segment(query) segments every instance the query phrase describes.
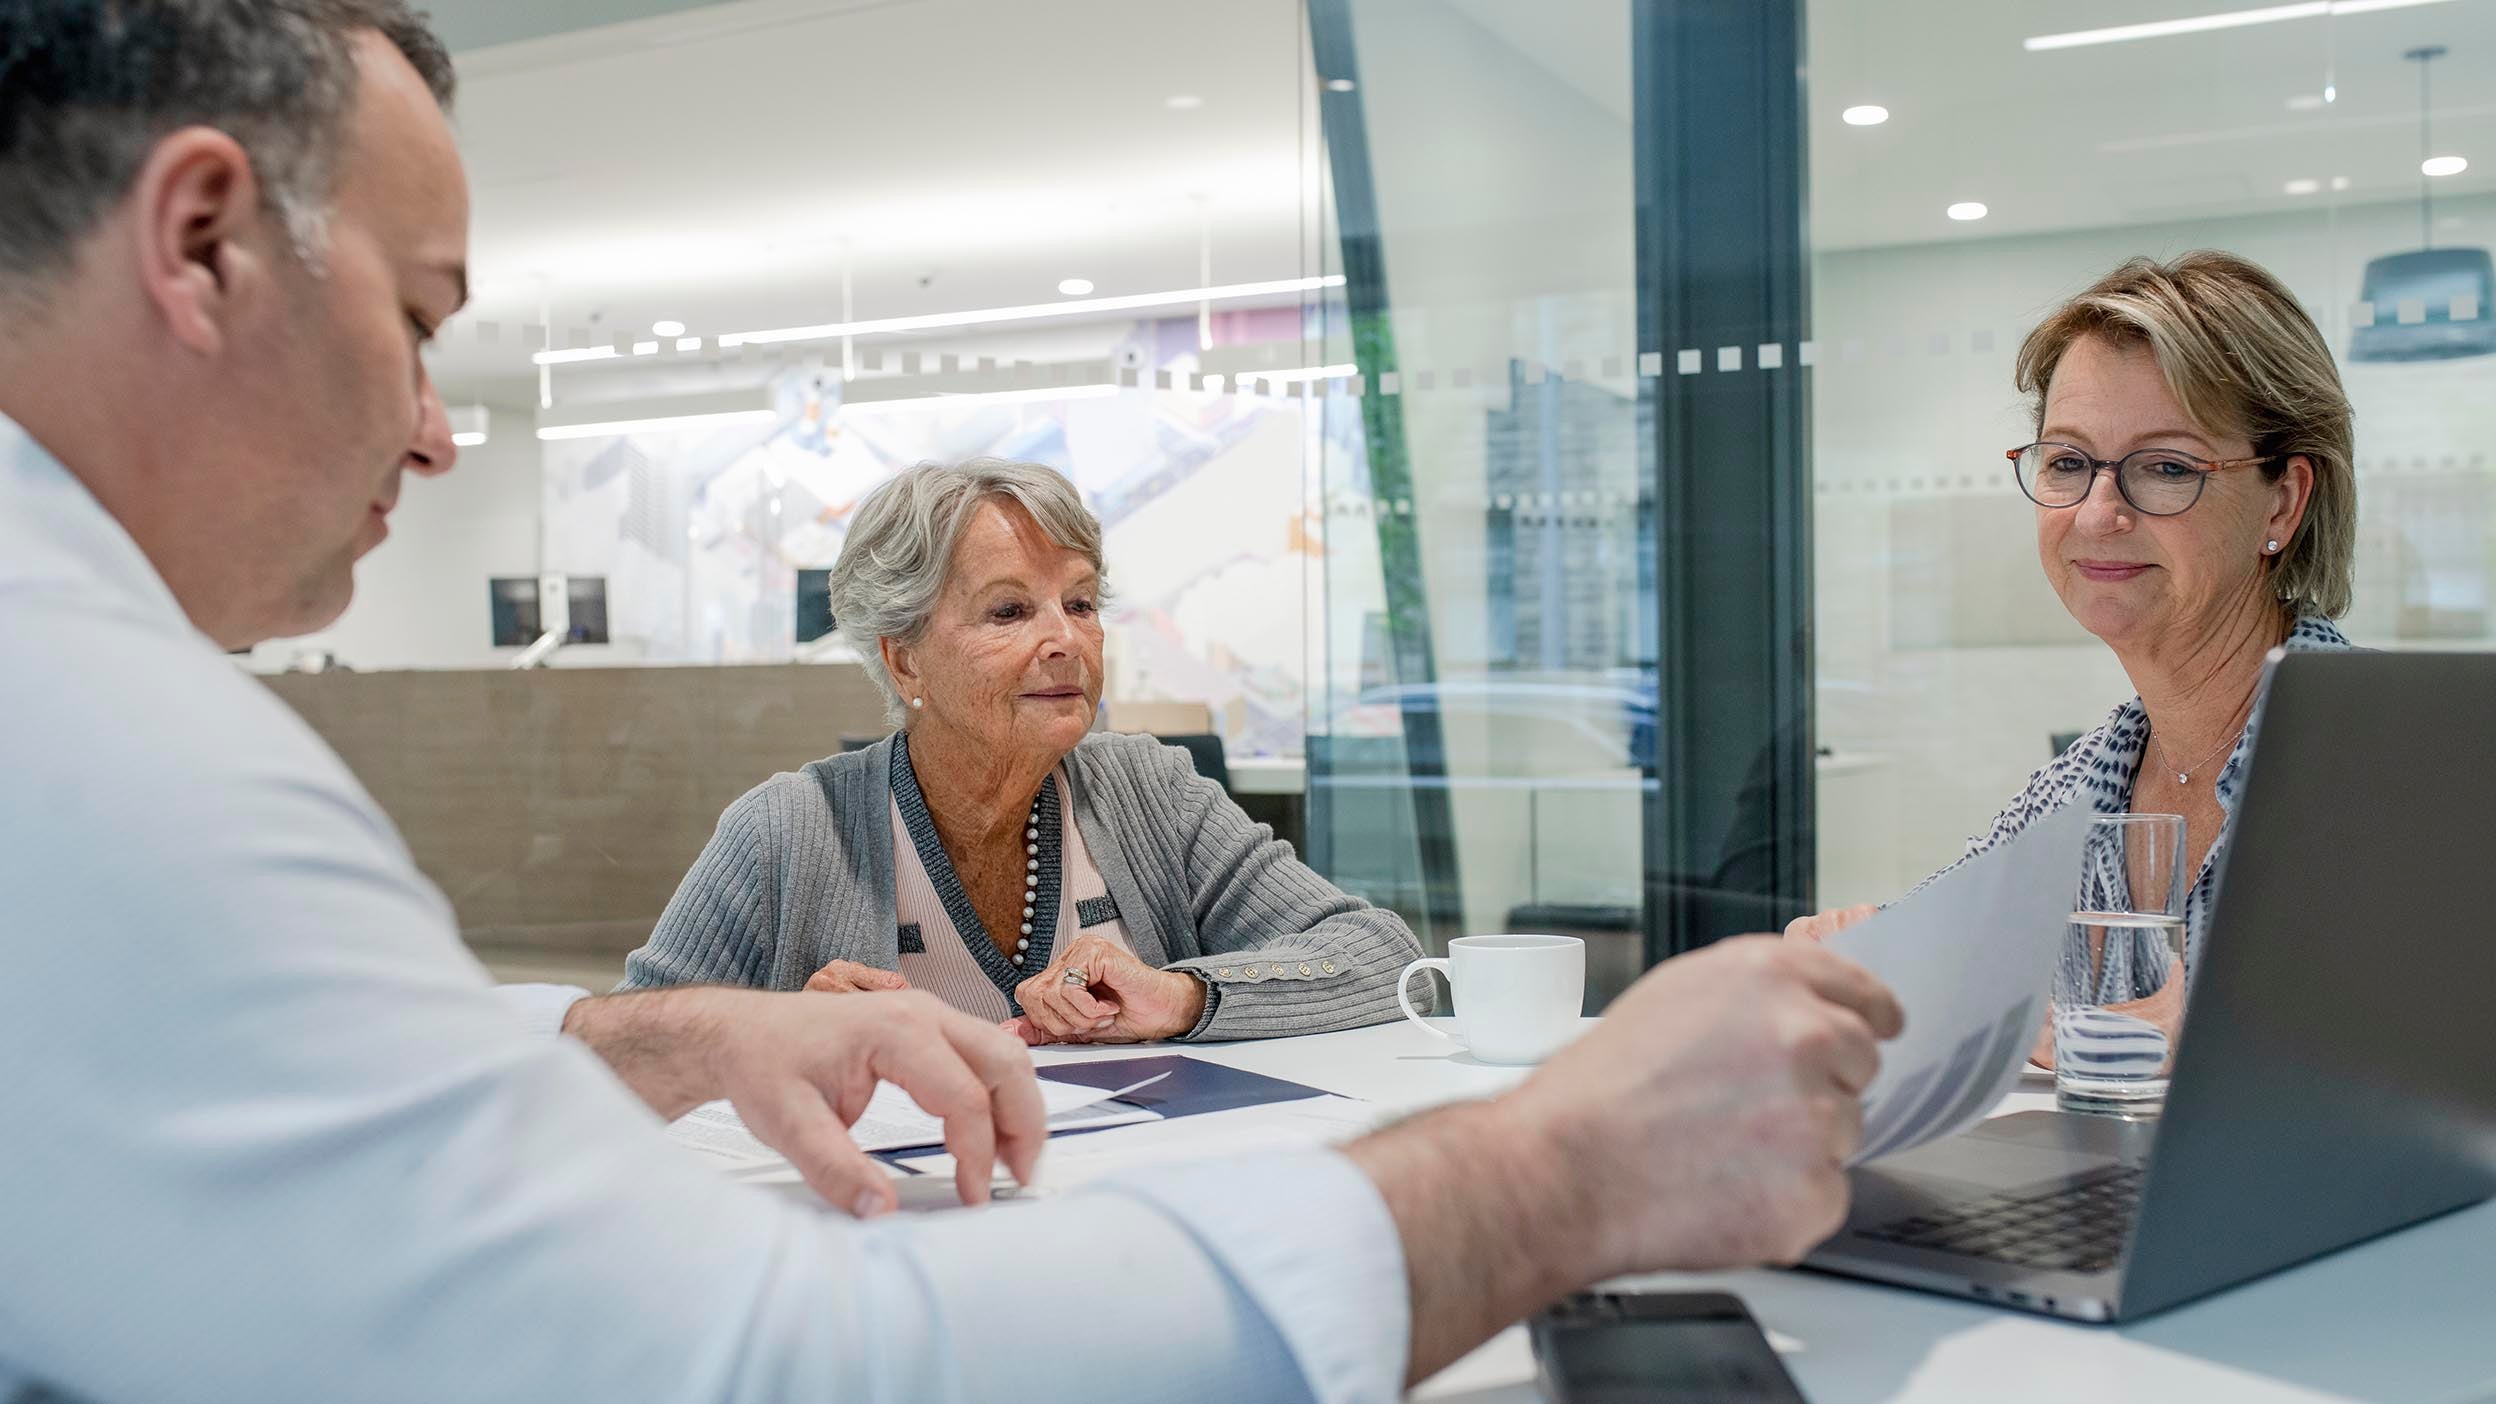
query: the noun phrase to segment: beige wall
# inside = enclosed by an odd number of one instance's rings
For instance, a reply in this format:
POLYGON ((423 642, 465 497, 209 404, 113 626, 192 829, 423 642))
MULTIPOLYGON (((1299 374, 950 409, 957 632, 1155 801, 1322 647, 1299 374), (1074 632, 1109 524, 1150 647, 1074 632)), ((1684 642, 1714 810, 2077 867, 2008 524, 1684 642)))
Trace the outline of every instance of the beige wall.
POLYGON ((622 955, 641 943, 728 803, 763 779, 838 750, 842 735, 881 735, 881 704, 861 671, 847 666, 786 666, 403 672, 275 676, 264 681, 330 742, 402 831, 419 866, 448 895, 467 941, 489 957, 553 955, 591 972, 609 964, 620 979, 622 955))

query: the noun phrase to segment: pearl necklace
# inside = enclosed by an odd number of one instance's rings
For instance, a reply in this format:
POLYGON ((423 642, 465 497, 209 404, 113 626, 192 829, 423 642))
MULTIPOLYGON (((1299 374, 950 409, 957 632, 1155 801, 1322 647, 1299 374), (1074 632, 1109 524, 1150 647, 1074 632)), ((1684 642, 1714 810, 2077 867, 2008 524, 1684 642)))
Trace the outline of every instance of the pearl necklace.
POLYGON ((1031 942, 1039 876, 1038 842, 1041 806, 1047 790, 1045 779, 1041 790, 1035 795, 1025 833, 1026 845, 1026 880, 1019 937, 1009 961, 1016 967, 1024 966, 1031 942))

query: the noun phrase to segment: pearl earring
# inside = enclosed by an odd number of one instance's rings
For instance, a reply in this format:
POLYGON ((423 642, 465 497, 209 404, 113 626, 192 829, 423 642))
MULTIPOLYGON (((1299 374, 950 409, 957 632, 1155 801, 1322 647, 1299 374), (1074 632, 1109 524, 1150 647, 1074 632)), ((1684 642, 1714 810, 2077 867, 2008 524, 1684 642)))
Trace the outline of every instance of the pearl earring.
POLYGON ((2276 540, 2271 540, 2266 543, 2266 552, 2271 553, 2276 553, 2280 548, 2280 543, 2276 540))
POLYGON ((923 710, 924 704, 924 697, 913 697, 910 702, 910 706, 915 710, 923 710))

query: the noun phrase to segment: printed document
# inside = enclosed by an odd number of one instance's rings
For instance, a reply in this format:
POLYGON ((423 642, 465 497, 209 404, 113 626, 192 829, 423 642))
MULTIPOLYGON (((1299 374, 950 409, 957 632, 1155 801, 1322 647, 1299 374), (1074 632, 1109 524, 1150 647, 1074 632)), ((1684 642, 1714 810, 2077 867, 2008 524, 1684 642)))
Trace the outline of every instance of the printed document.
MULTIPOLYGON (((751 1133, 728 1101, 706 1103, 670 1125, 669 1134, 677 1143, 725 1162, 721 1168, 734 1172, 779 1166, 783 1158, 751 1133)), ((942 1120, 924 1110, 899 1086, 882 1082, 849 1132, 855 1145, 868 1152, 916 1149, 943 1145, 942 1120)), ((1115 1090, 1042 1080, 1038 1083, 1047 1110, 1049 1134, 1158 1121, 1158 1112, 1117 1103, 1117 1099, 1160 1080, 1159 1075, 1115 1090)))
POLYGON ((1880 1071, 1864 1095, 1865 1129, 1861 1148, 1849 1163, 1858 1164, 1955 1134, 1981 1119, 2014 1087, 2046 1016, 2054 966, 2073 911, 2089 810, 2076 803, 2030 825, 2019 837, 1958 867, 1920 891, 1827 940, 1827 947, 1854 960, 1888 985, 1905 1005, 1904 1035, 1883 1047, 1880 1071))

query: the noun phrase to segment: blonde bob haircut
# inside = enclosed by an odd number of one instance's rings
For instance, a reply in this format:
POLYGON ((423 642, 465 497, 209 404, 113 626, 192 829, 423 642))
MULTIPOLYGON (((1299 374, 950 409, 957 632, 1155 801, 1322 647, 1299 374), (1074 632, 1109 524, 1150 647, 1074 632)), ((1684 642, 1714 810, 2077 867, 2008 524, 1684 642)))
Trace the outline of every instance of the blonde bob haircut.
POLYGON ((2266 270, 2236 255, 2205 249, 2163 263, 2135 257, 2063 305, 2026 336, 2015 362, 2015 386, 2033 399, 2037 432, 2042 432, 2046 393, 2059 360, 2081 338, 2095 336, 2120 347, 2147 347, 2175 399, 2198 431, 2250 440, 2265 481, 2279 482, 2291 456, 2303 456, 2313 465, 2313 493, 2293 537, 2268 564, 2277 596, 2296 611, 2336 619, 2351 607, 2357 510, 2354 476, 2352 411, 2327 343, 2290 291, 2266 270))
MULTIPOLYGON (((1045 465, 980 457, 957 464, 920 463, 872 490, 856 511, 828 580, 828 601, 836 624, 885 700, 889 724, 902 727, 909 717, 882 657, 881 639, 916 642, 923 634, 953 566, 956 547, 979 506, 988 500, 1021 507, 1056 545, 1082 553, 1097 572, 1103 571, 1101 526, 1066 476, 1045 465)), ((1105 572, 1098 599, 1107 604, 1105 572)))

